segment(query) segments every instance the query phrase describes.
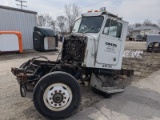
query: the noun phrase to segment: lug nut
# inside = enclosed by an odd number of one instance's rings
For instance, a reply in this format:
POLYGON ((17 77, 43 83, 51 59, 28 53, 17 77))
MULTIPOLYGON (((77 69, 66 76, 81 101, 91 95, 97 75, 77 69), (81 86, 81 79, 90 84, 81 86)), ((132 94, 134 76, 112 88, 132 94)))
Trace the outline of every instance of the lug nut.
POLYGON ((65 103, 65 101, 62 102, 65 103))
POLYGON ((53 104, 53 102, 50 103, 53 104))
POLYGON ((61 90, 58 91, 61 93, 61 90))
POLYGON ((66 97, 63 98, 66 99, 66 97))
POLYGON ((55 90, 55 93, 57 93, 57 90, 55 90))
POLYGON ((61 106, 61 104, 58 105, 61 106))
POLYGON ((53 96, 53 93, 50 94, 53 96))
POLYGON ((65 95, 65 93, 62 94, 65 95))
POLYGON ((57 106, 57 104, 54 105, 57 106))
POLYGON ((51 97, 50 100, 52 99, 51 97))

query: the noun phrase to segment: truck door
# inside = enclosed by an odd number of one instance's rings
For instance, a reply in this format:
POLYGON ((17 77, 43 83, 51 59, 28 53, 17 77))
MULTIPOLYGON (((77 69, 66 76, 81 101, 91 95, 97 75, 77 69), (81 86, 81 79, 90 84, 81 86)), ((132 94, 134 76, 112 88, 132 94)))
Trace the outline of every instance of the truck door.
POLYGON ((98 50, 97 54, 96 61, 98 64, 109 65, 117 65, 119 61, 119 56, 122 51, 121 49, 122 39, 121 40, 122 36, 122 30, 123 24, 120 22, 116 20, 108 19, 107 20, 105 26, 102 33, 100 34, 98 46, 98 50))

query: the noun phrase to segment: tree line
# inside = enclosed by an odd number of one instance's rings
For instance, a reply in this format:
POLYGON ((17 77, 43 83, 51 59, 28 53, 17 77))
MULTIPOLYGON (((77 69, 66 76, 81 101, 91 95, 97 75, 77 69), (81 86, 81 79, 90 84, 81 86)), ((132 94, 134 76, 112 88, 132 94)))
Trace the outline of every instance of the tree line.
POLYGON ((62 35, 63 34, 67 32, 71 32, 73 28, 74 24, 75 21, 80 14, 81 12, 79 7, 75 4, 68 4, 70 5, 65 5, 64 9, 65 15, 57 16, 56 20, 55 20, 48 14, 39 14, 37 17, 37 25, 40 26, 45 26, 53 28, 53 30, 58 31, 60 31, 62 35))
MULTIPOLYGON (((39 14, 37 17, 37 22, 38 26, 45 26, 53 28, 53 30, 58 31, 63 34, 67 32, 71 32, 73 28, 74 24, 75 21, 80 14, 81 12, 80 8, 75 4, 67 4, 69 5, 65 5, 64 10, 65 15, 57 16, 57 17, 55 21, 49 14, 39 14)), ((144 26, 151 26, 156 27, 160 26, 160 18, 156 24, 154 23, 152 23, 152 21, 148 19, 145 19, 143 23, 139 23, 131 24, 129 26, 129 31, 132 31, 132 29, 137 27, 144 26)))
POLYGON ((135 28, 143 26, 149 26, 156 27, 160 27, 160 18, 157 23, 152 23, 152 21, 148 19, 146 19, 142 22, 144 23, 141 23, 129 24, 129 31, 132 31, 133 28, 135 28))

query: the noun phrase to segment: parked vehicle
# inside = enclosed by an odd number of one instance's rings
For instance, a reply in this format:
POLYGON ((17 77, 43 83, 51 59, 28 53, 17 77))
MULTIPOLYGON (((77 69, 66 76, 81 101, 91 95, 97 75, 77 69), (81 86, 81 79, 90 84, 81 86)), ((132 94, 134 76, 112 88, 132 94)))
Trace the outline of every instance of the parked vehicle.
POLYGON ((137 35, 135 39, 135 41, 146 41, 147 37, 147 35, 141 36, 143 35, 137 35))
POLYGON ((134 41, 136 39, 132 36, 134 35, 129 35, 129 41, 134 41))
POLYGON ((135 41, 143 41, 143 36, 141 35, 137 35, 135 39, 135 41))
POLYGON ((147 35, 147 45, 146 46, 147 52, 160 52, 160 34, 155 34, 153 35, 147 35))

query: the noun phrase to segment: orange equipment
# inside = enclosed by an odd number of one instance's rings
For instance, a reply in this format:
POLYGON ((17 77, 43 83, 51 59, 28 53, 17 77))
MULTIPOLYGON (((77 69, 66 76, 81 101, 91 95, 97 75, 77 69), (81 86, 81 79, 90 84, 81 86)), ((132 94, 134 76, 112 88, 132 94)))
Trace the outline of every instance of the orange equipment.
POLYGON ((1 43, 0 49, 0 51, 2 51, 3 52, 4 49, 4 53, 5 52, 8 51, 12 51, 12 49, 9 49, 13 47, 15 48, 13 50, 13 51, 17 51, 17 50, 21 53, 23 53, 22 36, 22 34, 20 32, 16 31, 0 31, 0 36, 3 35, 3 36, 0 40, 0 45, 1 43), (11 40, 14 38, 9 39, 11 38, 7 37, 7 35, 8 33, 8 37, 10 35, 16 35, 17 36, 17 40, 19 41, 16 42, 11 40), (14 47, 15 46, 14 45, 18 47, 19 47, 19 48, 14 47), (2 50, 1 49, 2 49, 3 46, 3 49, 3 50, 2 50), (6 35, 6 39, 5 37, 6 35), (8 40, 8 44, 7 42, 8 40))

